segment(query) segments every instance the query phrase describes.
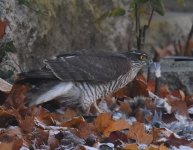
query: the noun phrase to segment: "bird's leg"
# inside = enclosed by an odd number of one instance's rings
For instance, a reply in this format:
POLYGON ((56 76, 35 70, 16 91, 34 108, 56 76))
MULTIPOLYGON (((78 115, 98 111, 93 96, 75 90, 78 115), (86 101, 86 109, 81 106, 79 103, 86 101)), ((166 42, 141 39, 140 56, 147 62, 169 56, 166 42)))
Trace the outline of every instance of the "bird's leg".
POLYGON ((103 110, 100 109, 97 104, 95 100, 93 104, 94 108, 98 111, 96 112, 103 113, 103 110))

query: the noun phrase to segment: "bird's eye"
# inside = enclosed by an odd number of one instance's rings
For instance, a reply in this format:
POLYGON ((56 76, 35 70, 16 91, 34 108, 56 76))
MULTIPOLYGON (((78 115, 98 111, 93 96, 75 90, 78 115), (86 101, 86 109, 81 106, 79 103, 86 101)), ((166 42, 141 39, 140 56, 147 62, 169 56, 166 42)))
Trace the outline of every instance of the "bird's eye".
POLYGON ((144 61, 148 58, 144 55, 141 55, 140 58, 141 61, 144 61))

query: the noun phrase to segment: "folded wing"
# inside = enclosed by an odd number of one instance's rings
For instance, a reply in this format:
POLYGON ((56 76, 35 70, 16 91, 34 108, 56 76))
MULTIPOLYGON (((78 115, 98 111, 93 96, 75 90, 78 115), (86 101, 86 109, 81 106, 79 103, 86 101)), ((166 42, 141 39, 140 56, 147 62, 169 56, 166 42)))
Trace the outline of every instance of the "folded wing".
POLYGON ((40 70, 36 70, 24 73, 19 74, 19 80, 32 79, 51 79, 65 81, 75 81, 79 82, 83 81, 92 82, 107 82, 115 79, 121 75, 125 74, 130 68, 130 62, 126 56, 122 54, 118 53, 99 53, 95 54, 81 53, 76 53, 72 54, 67 54, 61 55, 57 57, 54 59, 49 59, 45 61, 44 62, 46 66, 42 69, 40 70))

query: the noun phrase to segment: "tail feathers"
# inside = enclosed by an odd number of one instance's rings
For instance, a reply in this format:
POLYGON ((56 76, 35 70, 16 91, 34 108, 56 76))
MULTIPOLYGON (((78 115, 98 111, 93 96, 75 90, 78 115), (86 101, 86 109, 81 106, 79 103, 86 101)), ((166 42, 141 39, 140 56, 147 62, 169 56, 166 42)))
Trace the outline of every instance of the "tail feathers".
POLYGON ((56 78, 52 72, 48 70, 32 70, 34 71, 19 73, 17 76, 16 83, 25 82, 25 81, 29 82, 30 80, 45 79, 56 79, 56 78))
POLYGON ((75 105, 79 104, 80 92, 78 88, 76 88, 72 82, 61 82, 50 88, 42 93, 36 94, 38 93, 32 93, 32 92, 27 95, 26 99, 26 103, 28 106, 37 105, 50 101, 54 100, 58 100, 66 105, 75 105))

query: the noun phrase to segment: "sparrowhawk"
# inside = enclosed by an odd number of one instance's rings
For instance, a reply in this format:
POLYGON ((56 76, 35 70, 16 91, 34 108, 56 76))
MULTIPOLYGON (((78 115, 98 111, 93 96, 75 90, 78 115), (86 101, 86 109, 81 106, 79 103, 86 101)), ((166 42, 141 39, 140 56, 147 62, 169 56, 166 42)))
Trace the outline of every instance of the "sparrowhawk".
POLYGON ((45 65, 42 69, 30 71, 28 72, 20 73, 18 78, 17 83, 23 83, 28 84, 32 87, 26 95, 26 103, 28 106, 41 104, 49 101, 56 100, 63 104, 75 106, 79 107, 86 112, 89 110, 91 105, 95 103, 97 99, 116 91, 123 87, 134 79, 139 70, 151 60, 145 52, 136 50, 131 50, 133 51, 115 53, 111 52, 85 53, 78 52, 65 54, 44 61, 45 65))

